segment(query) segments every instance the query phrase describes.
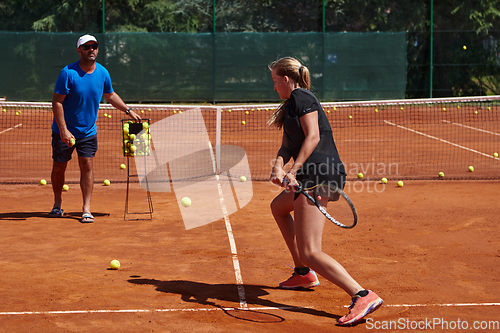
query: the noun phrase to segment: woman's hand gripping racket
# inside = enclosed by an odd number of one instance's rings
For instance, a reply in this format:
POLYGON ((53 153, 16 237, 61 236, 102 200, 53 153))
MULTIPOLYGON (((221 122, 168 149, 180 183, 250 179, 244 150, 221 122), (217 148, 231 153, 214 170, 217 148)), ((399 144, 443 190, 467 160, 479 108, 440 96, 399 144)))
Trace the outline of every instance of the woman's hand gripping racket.
MULTIPOLYGON (((295 191, 301 193, 317 207, 326 218, 338 226, 343 228, 350 229, 354 227, 357 223, 358 218, 356 208, 348 196, 340 189, 336 187, 323 185, 318 185, 313 188, 308 189, 304 189, 297 184, 292 186, 295 191), (318 194, 316 199, 305 191, 307 190, 312 190, 316 193, 325 194, 331 197, 338 197, 338 200, 331 203, 326 208, 320 205, 321 196, 318 194), (335 214, 335 218, 331 216, 335 214)), ((288 180, 284 178, 283 181, 288 183, 288 180)))

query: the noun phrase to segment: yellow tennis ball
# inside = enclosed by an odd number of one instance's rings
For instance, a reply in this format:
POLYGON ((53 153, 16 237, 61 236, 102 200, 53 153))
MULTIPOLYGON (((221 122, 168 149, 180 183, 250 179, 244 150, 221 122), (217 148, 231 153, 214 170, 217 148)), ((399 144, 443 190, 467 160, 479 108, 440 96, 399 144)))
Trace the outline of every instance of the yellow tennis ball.
POLYGON ((498 158, 499 154, 496 152, 492 155, 496 158, 498 158))
POLYGON ((132 144, 129 148, 132 153, 136 151, 137 147, 136 146, 132 144))
POLYGON ((397 187, 403 187, 404 185, 403 181, 398 181, 397 185, 399 186, 397 187))
POLYGON ((116 270, 120 268, 120 266, 121 266, 119 261, 117 260, 112 260, 110 263, 110 268, 114 270, 116 270))
POLYGON ((65 184, 63 186, 63 190, 66 191, 70 190, 69 189, 69 186, 65 184))
POLYGON ((109 113, 108 118, 111 119, 112 117, 111 113, 110 115, 109 113))
POLYGON ((145 122, 142 123, 142 128, 144 129, 148 129, 149 127, 149 123, 145 122))
POLYGON ((245 182, 247 180, 246 176, 241 176, 240 179, 241 182, 245 182))
POLYGON ((108 117, 108 114, 106 113, 104 113, 104 117, 108 117))
POLYGON ((470 171, 468 172, 473 172, 474 171, 474 167, 473 166, 469 166, 468 170, 470 171))
POLYGON ((129 134, 129 138, 132 142, 133 141, 136 139, 136 135, 134 134, 129 134))
POLYGON ((388 181, 387 178, 386 179, 385 177, 381 179, 381 182, 385 184, 387 184, 388 181))
POLYGON ((442 178, 444 177, 444 172, 439 172, 438 175, 441 179, 442 178))
POLYGON ((349 115, 349 119, 352 119, 353 118, 352 115, 349 115))
POLYGON ((46 185, 47 183, 45 179, 41 179, 40 182, 41 185, 46 185))
POLYGON ((191 206, 191 199, 188 197, 183 197, 181 200, 181 204, 183 207, 187 207, 191 206))
POLYGON ((104 183, 105 186, 109 186, 110 185, 110 181, 107 179, 105 179, 103 183, 104 183))
POLYGON ((75 145, 76 141, 75 138, 72 137, 71 140, 71 146, 75 145))
POLYGON ((122 169, 126 169, 126 165, 125 164, 121 164, 120 167, 122 169))
POLYGON ((463 49, 466 50, 467 48, 467 46, 465 45, 463 45, 463 49))
POLYGON ((247 123, 244 121, 241 122, 243 126, 244 125, 247 123))
POLYGON ((359 179, 362 179, 364 175, 362 174, 364 173, 358 173, 357 176, 359 179))

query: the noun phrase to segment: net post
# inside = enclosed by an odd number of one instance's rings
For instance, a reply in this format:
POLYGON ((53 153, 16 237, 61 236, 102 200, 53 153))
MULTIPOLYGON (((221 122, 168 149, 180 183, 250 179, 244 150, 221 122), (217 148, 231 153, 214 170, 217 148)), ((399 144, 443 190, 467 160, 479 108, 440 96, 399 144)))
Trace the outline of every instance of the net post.
POLYGON ((221 128, 222 108, 218 105, 216 112, 217 112, 216 119, 216 174, 220 176, 220 171, 221 151, 221 128))

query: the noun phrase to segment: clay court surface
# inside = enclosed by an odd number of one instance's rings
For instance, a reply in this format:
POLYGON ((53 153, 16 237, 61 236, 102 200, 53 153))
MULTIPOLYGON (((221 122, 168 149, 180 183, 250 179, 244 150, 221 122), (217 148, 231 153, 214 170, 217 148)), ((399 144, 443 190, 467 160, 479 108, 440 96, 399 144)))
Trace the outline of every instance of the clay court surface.
MULTIPOLYGON (((0 235, 0 332, 331 332, 335 331, 364 332, 392 323, 392 331, 401 331, 419 323, 440 320, 449 324, 433 326, 434 331, 462 331, 466 322, 470 331, 492 332, 496 329, 472 329, 476 321, 483 327, 500 322, 500 298, 498 294, 500 263, 498 181, 405 181, 405 186, 399 189, 393 181, 384 186, 365 181, 348 192, 358 209, 360 218, 358 226, 347 231, 330 224, 325 228, 323 250, 341 262, 364 287, 376 291, 384 300, 384 306, 367 318, 374 319, 349 328, 336 327, 336 319, 348 312, 349 297, 337 287, 320 277, 321 285, 313 290, 288 291, 277 288, 279 282, 289 277, 292 262, 269 210, 269 204, 279 189, 268 182, 253 182, 253 198, 249 204, 229 217, 195 229, 185 230, 174 193, 152 193, 154 212, 151 221, 124 221, 125 183, 113 183, 109 186, 95 185, 92 210, 97 220, 92 224, 80 224, 81 196, 78 185, 74 184, 63 194, 65 218, 47 218, 52 204, 51 185, 1 185, 0 221, 2 228, 0 235), (227 221, 231 227, 237 254, 232 255, 227 221), (122 262, 119 270, 107 269, 112 258, 122 262), (234 261, 240 265, 242 284, 237 282, 234 261)), ((145 191, 136 188, 132 209, 145 210, 145 191)))

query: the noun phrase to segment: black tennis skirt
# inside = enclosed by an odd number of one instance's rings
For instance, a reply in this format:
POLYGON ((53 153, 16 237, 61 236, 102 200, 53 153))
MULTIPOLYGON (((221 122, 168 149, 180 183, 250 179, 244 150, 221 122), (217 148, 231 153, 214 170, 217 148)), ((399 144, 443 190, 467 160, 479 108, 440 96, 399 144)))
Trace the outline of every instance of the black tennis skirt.
MULTIPOLYGON (((339 198, 339 194, 331 189, 335 188, 344 189, 346 178, 346 174, 342 164, 337 165, 324 163, 309 163, 298 170, 296 177, 298 183, 304 190, 312 190, 316 196, 319 195, 325 197, 325 196, 329 197, 329 201, 337 201, 339 198)), ((295 198, 296 199, 299 193, 296 193, 295 198)))

